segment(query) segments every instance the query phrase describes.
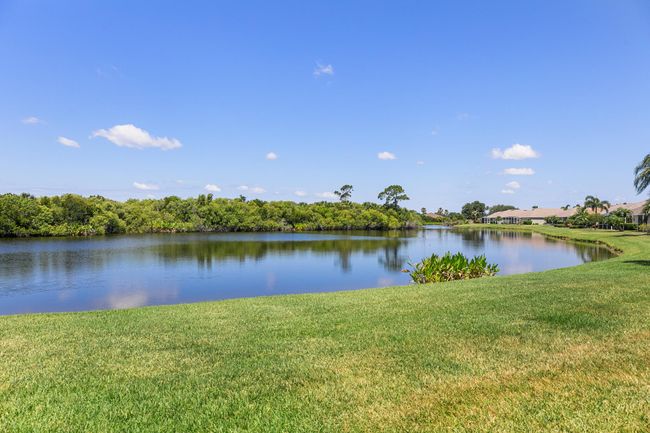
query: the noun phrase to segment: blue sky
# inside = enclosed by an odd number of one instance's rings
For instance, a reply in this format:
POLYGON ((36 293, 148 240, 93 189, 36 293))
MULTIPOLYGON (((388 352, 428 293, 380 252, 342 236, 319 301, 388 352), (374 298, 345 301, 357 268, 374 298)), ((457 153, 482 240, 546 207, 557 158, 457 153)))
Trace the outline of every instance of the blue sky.
POLYGON ((39 195, 73 192, 117 198, 200 194, 211 188, 216 196, 317 201, 345 182, 355 185, 355 201, 376 201, 376 194, 389 184, 402 184, 412 199, 407 206, 456 209, 475 198, 489 204, 508 203, 523 207, 575 204, 591 193, 614 202, 640 200, 632 186, 633 168, 650 149, 650 3, 643 1, 477 1, 183 2, 85 1, 0 1, 0 192, 29 192, 39 195))

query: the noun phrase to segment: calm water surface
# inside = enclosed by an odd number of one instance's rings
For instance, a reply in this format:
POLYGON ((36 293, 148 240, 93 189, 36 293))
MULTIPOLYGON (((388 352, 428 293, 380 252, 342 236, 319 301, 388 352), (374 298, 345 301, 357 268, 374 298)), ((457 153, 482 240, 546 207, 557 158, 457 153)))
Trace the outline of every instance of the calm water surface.
POLYGON ((183 303, 230 298, 293 293, 320 292, 408 284, 409 276, 401 271, 409 264, 431 254, 461 251, 467 255, 486 254, 490 262, 499 264, 502 274, 522 273, 576 265, 584 262, 609 258, 612 254, 603 247, 559 241, 531 233, 481 230, 454 231, 443 227, 411 232, 387 233, 367 232, 187 234, 121 236, 81 239, 0 239, 0 314, 127 308, 148 305, 183 303))

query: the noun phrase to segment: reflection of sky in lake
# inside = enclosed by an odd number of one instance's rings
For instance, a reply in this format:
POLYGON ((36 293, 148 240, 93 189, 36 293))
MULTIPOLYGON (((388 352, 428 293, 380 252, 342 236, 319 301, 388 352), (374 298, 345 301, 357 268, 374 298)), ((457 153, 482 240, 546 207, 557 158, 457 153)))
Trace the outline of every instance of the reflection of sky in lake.
POLYGON ((499 264, 502 274, 520 273, 568 266, 610 257, 609 251, 597 246, 563 242, 528 233, 483 230, 457 231, 437 228, 411 232, 391 233, 363 232, 331 233, 259 233, 146 235, 106 237, 83 239, 0 239, 0 314, 47 311, 73 311, 95 309, 114 309, 251 296, 343 290, 404 284, 409 282, 409 276, 400 270, 430 254, 460 251, 469 256, 485 254, 490 262, 499 264))

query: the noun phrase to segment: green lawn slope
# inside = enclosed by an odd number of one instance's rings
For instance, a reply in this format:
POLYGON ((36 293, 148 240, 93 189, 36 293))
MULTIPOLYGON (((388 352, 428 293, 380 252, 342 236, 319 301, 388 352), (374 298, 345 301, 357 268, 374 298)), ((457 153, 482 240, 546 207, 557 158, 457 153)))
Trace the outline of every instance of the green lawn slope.
POLYGON ((0 431, 5 432, 450 432, 650 432, 650 237, 631 233, 528 227, 548 235, 604 242, 624 253, 611 260, 545 272, 421 286, 412 286, 333 293, 259 298, 116 311, 10 316, 0 317, 0 431))

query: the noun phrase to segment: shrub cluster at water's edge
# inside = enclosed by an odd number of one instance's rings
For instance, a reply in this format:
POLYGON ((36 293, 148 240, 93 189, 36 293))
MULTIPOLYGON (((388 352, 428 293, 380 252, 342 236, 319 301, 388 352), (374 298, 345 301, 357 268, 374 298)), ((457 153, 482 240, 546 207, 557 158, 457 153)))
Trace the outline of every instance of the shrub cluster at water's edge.
POLYGON ((99 196, 84 197, 72 194, 49 197, 37 197, 27 194, 2 194, 0 198, 0 236, 82 236, 127 233, 213 232, 218 231, 290 231, 366 229, 371 230, 382 230, 415 228, 421 226, 422 220, 418 213, 400 207, 366 203, 345 202, 341 203, 321 202, 308 204, 288 201, 270 201, 238 199, 213 198, 211 194, 185 199, 174 196, 158 199, 115 201, 99 196))
POLYGON ((495 275, 499 270, 497 264, 489 264, 484 255, 476 256, 470 260, 461 253, 452 254, 448 251, 445 255, 441 256, 434 254, 413 265, 411 270, 406 270, 410 275, 413 282, 420 284, 477 278, 495 275))

